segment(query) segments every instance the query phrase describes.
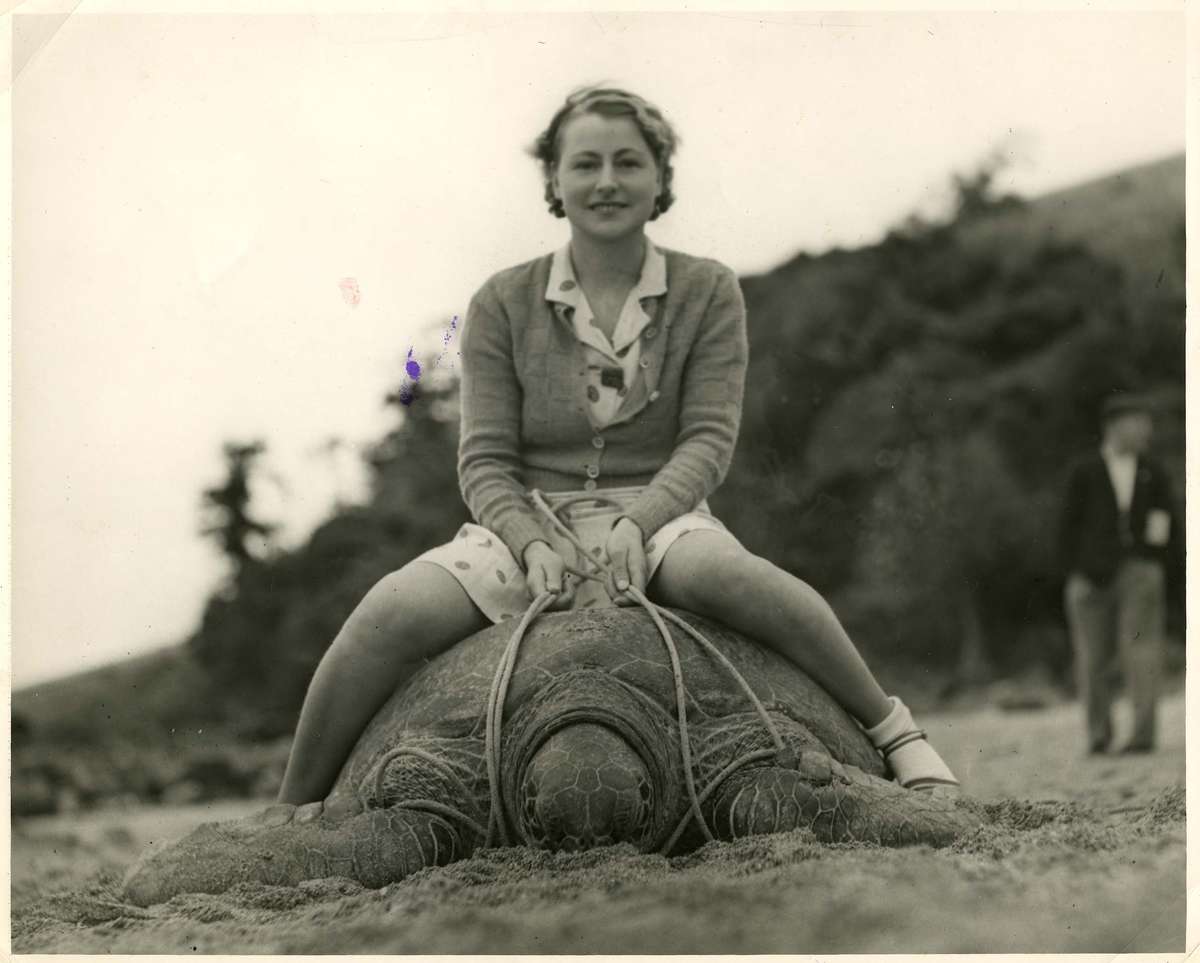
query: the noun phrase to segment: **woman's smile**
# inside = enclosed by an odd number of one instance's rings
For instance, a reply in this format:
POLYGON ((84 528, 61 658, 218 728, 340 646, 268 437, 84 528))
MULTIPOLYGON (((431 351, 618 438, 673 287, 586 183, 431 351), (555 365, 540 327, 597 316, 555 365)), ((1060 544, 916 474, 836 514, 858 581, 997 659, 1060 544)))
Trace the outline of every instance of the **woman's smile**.
POLYGON ((629 206, 619 202, 603 201, 591 205, 591 210, 603 215, 611 215, 619 212, 629 206))

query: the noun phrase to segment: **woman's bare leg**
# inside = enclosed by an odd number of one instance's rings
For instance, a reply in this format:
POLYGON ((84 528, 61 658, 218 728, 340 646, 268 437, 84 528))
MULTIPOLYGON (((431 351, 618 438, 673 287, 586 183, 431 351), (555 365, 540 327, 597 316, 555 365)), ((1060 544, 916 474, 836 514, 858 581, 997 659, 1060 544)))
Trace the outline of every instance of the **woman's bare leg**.
POLYGON ((867 728, 875 725, 887 717, 893 706, 826 601, 808 584, 741 547, 735 540, 719 532, 704 530, 685 533, 671 546, 650 583, 647 594, 657 603, 683 608, 713 618, 769 645, 808 673, 867 728))
POLYGON ((804 582, 744 549, 733 539, 715 531, 694 531, 681 536, 668 551, 647 590, 654 600, 709 616, 766 643, 806 671, 863 725, 868 737, 886 759, 897 781, 907 788, 958 791, 959 782, 916 725, 903 701, 886 696, 824 598, 804 582))
POLYGON ((401 683, 420 667, 422 661, 490 624, 455 578, 437 565, 416 560, 380 580, 355 608, 323 657, 310 683, 277 801, 299 805, 324 799, 367 723, 401 683))

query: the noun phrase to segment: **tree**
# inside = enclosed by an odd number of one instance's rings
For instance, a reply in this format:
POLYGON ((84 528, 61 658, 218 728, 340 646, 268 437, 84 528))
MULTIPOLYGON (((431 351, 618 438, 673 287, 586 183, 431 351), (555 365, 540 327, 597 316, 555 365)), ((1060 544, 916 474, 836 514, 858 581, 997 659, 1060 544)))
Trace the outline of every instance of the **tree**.
POLYGON ((968 174, 954 173, 952 179, 955 195, 955 205, 952 221, 959 224, 1003 208, 1021 205, 1020 198, 1012 194, 998 194, 996 187, 996 177, 1011 165, 1011 159, 1007 151, 1001 146, 995 148, 968 174))
POLYGON ((277 529, 276 525, 257 520, 250 515, 251 490, 250 483, 256 460, 267 448, 262 441, 257 440, 249 443, 225 442, 223 449, 228 471, 225 482, 219 486, 205 489, 202 494, 202 508, 211 518, 201 530, 204 536, 213 538, 234 567, 235 579, 254 557, 248 544, 253 537, 267 541, 277 529))
MULTIPOLYGON (((290 732, 313 670, 344 621, 374 583, 438 542, 448 540, 468 517, 456 484, 457 384, 450 371, 421 378, 420 392, 395 390, 382 399, 399 416, 393 428, 363 453, 371 472, 367 501, 360 505, 341 504, 301 545, 239 568, 235 593, 214 593, 189 644, 218 684, 234 727, 260 738, 290 732)), ((206 500, 220 503, 224 525, 212 525, 213 534, 246 550, 248 541, 269 527, 248 516, 249 483, 261 445, 227 446, 231 479, 206 500), (229 517, 232 505, 239 518, 229 517)), ((402 388, 414 379, 407 364, 402 375, 402 388)))

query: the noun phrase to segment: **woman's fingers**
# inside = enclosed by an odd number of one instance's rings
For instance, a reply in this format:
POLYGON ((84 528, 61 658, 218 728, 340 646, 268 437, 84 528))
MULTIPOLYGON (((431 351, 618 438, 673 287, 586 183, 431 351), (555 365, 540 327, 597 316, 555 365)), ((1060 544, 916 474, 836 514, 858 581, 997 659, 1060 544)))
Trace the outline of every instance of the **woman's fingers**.
POLYGON ((616 546, 610 542, 607 551, 609 563, 609 569, 605 582, 606 589, 613 600, 618 601, 628 586, 627 553, 625 548, 616 546))
POLYGON ((574 580, 565 569, 565 562, 557 552, 547 548, 537 552, 531 561, 527 575, 527 587, 531 598, 536 598, 543 592, 548 592, 555 596, 547 609, 552 610, 561 610, 569 607, 574 597, 574 580))
POLYGON ((526 573, 526 586, 531 599, 537 599, 546 589, 546 573, 542 564, 536 560, 532 560, 528 566, 526 573))
POLYGON ((543 562, 546 590, 554 594, 561 594, 563 587, 563 566, 562 559, 555 553, 547 553, 543 562))
MULTIPOLYGON (((639 529, 631 526, 614 527, 606 547, 608 570, 603 583, 610 598, 618 606, 637 605, 638 601, 630 592, 631 587, 644 592, 647 580, 647 560, 639 529)), ((547 545, 539 544, 528 550, 527 585, 531 598, 536 598, 543 592, 548 592, 554 597, 547 608, 554 611, 570 609, 579 586, 579 579, 569 571, 562 556, 547 545)))
POLYGON ((548 608, 556 611, 569 609, 574 599, 576 586, 576 579, 568 573, 563 576, 562 584, 563 586, 562 590, 548 608))
POLYGON ((547 608, 553 611, 564 609, 570 602, 570 585, 571 581, 564 570, 564 563, 560 555, 553 553, 547 555, 545 563, 547 583, 547 590, 556 596, 547 608))
POLYGON ((644 556, 638 563, 637 556, 637 546, 623 545, 612 550, 610 556, 610 574, 605 584, 610 596, 617 605, 634 605, 637 600, 627 592, 631 585, 642 588, 638 581, 639 572, 644 583, 644 556))
POLYGON ((628 591, 631 587, 640 592, 646 591, 646 550, 642 547, 641 539, 631 540, 624 554, 624 578, 626 583, 617 598, 617 605, 636 605, 641 603, 628 591))
MULTIPOLYGON (((627 588, 632 587, 644 593, 646 582, 646 561, 644 551, 640 545, 630 546, 626 556, 627 588)), ((629 591, 623 590, 617 599, 617 605, 636 605, 640 603, 629 591)))
POLYGON ((647 580, 647 563, 644 548, 639 544, 630 550, 628 559, 630 583, 640 591, 645 592, 647 580))
POLYGON ((550 565, 544 555, 539 555, 531 560, 526 575, 526 584, 531 599, 535 599, 543 593, 548 591, 555 595, 561 591, 561 577, 555 578, 550 565))

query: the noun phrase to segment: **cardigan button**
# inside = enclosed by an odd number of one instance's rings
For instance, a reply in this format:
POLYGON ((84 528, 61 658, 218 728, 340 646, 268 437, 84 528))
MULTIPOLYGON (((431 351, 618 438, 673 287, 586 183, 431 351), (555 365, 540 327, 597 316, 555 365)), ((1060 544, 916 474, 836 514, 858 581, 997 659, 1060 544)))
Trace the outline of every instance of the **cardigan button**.
POLYGON ((649 368, 649 360, 644 358, 639 360, 639 366, 644 369, 649 368))
POLYGON ((584 490, 590 492, 595 491, 597 487, 597 482, 591 479, 584 482, 584 490))
POLYGON ((593 437, 592 442, 593 447, 597 449, 603 449, 605 445, 604 439, 601 436, 597 435, 593 437))
POLYGON ((657 326, 651 325, 644 330, 643 335, 646 339, 653 339, 658 332, 657 326))
POLYGON ((654 390, 649 394, 648 398, 649 402, 653 402, 657 400, 660 396, 660 392, 658 390, 654 390))
POLYGON ((586 469, 586 473, 589 479, 594 479, 598 477, 599 473, 599 467, 593 464, 589 464, 586 469))

